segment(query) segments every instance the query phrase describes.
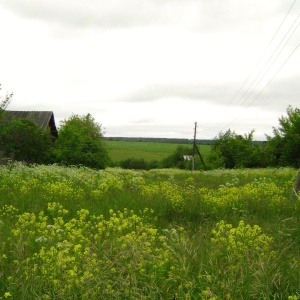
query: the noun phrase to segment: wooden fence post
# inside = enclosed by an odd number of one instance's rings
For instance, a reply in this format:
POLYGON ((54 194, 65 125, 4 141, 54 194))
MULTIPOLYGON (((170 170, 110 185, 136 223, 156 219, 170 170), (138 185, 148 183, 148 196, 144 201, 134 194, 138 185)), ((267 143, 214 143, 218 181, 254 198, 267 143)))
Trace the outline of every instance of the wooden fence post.
POLYGON ((298 192, 300 189, 300 168, 298 171, 298 174, 296 178, 292 194, 292 196, 295 196, 299 198, 298 192))

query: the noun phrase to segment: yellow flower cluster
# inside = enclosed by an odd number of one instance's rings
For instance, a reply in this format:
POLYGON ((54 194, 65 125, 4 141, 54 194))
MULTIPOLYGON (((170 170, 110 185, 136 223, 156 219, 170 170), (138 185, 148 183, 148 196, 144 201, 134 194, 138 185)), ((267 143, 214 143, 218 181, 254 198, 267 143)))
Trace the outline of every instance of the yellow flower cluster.
POLYGON ((263 256, 269 251, 272 238, 262 233, 261 229, 258 225, 254 225, 253 227, 249 225, 245 225, 244 221, 241 220, 238 225, 235 229, 231 224, 226 224, 223 220, 216 224, 216 228, 212 232, 213 237, 211 238, 212 242, 215 246, 214 252, 219 254, 223 256, 227 253, 240 259, 248 259, 254 255, 263 256))
POLYGON ((124 294, 133 299, 142 293, 150 299, 157 291, 149 282, 154 283, 161 274, 166 272, 170 259, 170 254, 164 238, 147 220, 153 219, 153 211, 146 209, 138 215, 131 211, 127 210, 115 212, 111 209, 109 218, 105 219, 101 216, 90 215, 89 210, 83 209, 77 212, 77 217, 66 220, 68 212, 58 203, 48 203, 48 208, 51 218, 46 217, 44 212, 40 212, 38 216, 32 213, 24 213, 18 216, 16 223, 11 228, 12 237, 11 238, 15 262, 18 266, 16 273, 9 283, 11 287, 17 287, 21 282, 27 286, 35 285, 35 296, 44 299, 48 297, 62 299, 117 298, 124 294), (52 224, 48 223, 52 217, 52 224))
POLYGON ((184 199, 185 190, 175 183, 167 181, 145 185, 142 188, 141 194, 143 198, 152 199, 158 199, 161 201, 169 203, 171 208, 176 212, 182 212, 184 209, 185 204, 184 199))

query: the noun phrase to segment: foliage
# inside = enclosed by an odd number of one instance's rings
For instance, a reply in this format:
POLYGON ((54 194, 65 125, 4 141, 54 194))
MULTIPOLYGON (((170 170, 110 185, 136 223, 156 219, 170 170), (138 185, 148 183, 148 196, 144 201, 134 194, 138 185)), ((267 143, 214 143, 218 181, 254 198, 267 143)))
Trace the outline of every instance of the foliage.
POLYGON ((104 144, 103 137, 102 126, 96 122, 90 114, 88 114, 83 116, 73 115, 68 119, 62 121, 58 139, 55 144, 57 152, 57 157, 58 161, 71 165, 82 165, 93 168, 102 169, 108 165, 109 159, 107 150, 104 144))
POLYGON ((210 164, 214 167, 234 168, 253 168, 261 166, 260 155, 260 149, 259 145, 253 142, 253 135, 254 131, 244 136, 238 135, 233 131, 229 129, 224 133, 221 132, 217 138, 216 137, 212 146, 212 153, 210 159, 210 164))
POLYGON ((0 298, 29 299, 298 299, 300 287, 300 238, 300 203, 289 198, 296 173, 295 169, 269 169, 196 171, 168 170, 137 171, 110 169, 97 171, 83 167, 71 167, 13 164, 0 169, 0 298))
POLYGON ((300 167, 300 109, 289 106, 287 109, 287 116, 282 116, 279 120, 279 124, 280 124, 278 128, 273 128, 274 137, 267 136, 268 141, 266 151, 268 159, 271 165, 284 166, 300 167))
POLYGON ((52 143, 49 132, 43 132, 38 125, 33 121, 29 119, 13 119, 13 120, 5 122, 5 126, 3 126, 0 132, 0 142, 1 148, 7 156, 8 155, 13 154, 15 160, 28 162, 29 163, 44 163, 49 162, 51 154, 52 147, 52 143))

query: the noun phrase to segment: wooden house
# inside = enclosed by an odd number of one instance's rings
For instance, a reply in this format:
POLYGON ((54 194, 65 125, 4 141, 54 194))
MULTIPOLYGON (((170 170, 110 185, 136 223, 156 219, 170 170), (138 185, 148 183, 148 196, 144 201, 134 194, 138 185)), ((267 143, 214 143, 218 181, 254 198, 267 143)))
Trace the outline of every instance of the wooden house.
POLYGON ((56 126, 54 117, 54 113, 50 111, 5 111, 5 120, 20 119, 27 118, 32 120, 37 123, 40 128, 44 131, 50 129, 50 134, 52 139, 55 140, 58 138, 58 132, 56 126))
MULTIPOLYGON (((40 128, 44 131, 45 130, 49 130, 50 134, 50 138, 54 141, 58 138, 58 131, 56 127, 54 116, 53 112, 49 111, 5 111, 4 116, 4 122, 5 122, 16 119, 22 119, 27 118, 37 123, 40 128)), ((0 149, 0 165, 2 164, 6 164, 9 160, 13 160, 15 155, 11 154, 9 158, 5 157, 4 158, 4 154, 0 149)))

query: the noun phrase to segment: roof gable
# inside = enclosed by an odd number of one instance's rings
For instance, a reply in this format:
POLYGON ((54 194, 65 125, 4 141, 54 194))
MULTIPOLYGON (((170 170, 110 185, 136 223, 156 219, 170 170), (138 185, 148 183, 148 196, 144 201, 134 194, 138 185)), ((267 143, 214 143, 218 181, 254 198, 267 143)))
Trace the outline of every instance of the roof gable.
POLYGON ((5 118, 6 120, 17 119, 27 118, 32 120, 35 121, 42 130, 46 130, 50 128, 51 135, 55 138, 59 137, 58 136, 58 132, 55 123, 54 115, 53 112, 49 111, 5 111, 5 118))

